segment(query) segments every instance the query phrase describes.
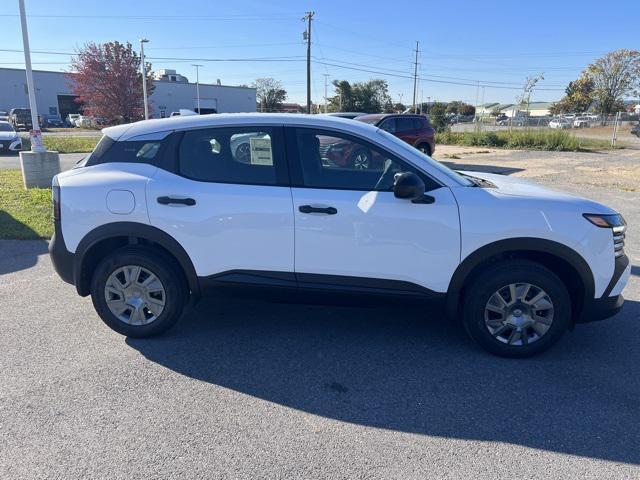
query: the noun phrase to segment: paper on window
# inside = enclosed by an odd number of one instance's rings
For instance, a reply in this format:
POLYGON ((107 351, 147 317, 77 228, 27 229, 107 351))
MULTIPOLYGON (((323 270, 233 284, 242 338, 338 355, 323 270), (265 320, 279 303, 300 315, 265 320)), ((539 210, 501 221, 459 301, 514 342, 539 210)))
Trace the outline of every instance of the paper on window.
POLYGON ((252 137, 250 140, 250 148, 251 154, 250 163, 256 165, 266 165, 273 166, 273 160, 271 146, 271 138, 262 138, 252 137))

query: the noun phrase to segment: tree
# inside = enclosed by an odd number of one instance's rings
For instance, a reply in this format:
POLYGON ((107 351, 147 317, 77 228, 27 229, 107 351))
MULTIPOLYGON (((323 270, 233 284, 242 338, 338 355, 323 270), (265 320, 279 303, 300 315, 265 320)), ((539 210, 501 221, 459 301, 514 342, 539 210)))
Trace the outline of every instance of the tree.
MULTIPOLYGON (((494 117, 496 117, 500 116, 502 112, 501 113, 500 105, 496 105, 496 106, 492 108, 490 115, 494 117)), ((475 110, 474 108, 474 112, 475 114, 475 110)))
MULTIPOLYGON (((113 123, 126 123, 142 119, 144 112, 142 89, 141 59, 133 49, 130 43, 123 44, 116 41, 102 44, 88 43, 72 58, 71 66, 70 85, 73 92, 77 97, 76 102, 84 104, 84 113, 91 116, 104 118, 113 123)), ((147 77, 147 94, 151 95, 154 88, 151 70, 151 64, 146 63, 147 77)))
POLYGON ((334 111, 351 111, 367 113, 378 113, 390 108, 392 101, 388 93, 388 83, 384 80, 378 79, 375 79, 364 82, 359 82, 352 84, 345 80, 335 80, 333 83, 335 90, 335 96, 329 99, 329 101, 334 111))
POLYGON ((458 112, 460 115, 471 116, 475 115, 476 110, 475 106, 465 103, 461 103, 460 107, 458 108, 458 112))
POLYGON ((447 103, 435 102, 430 107, 429 112, 429 116, 430 122, 437 132, 440 132, 446 130, 448 125, 446 117, 446 113, 447 103))
POLYGON ((287 92, 283 88, 281 82, 269 77, 265 78, 258 78, 252 85, 256 90, 256 96, 262 112, 275 112, 279 111, 287 96, 287 92))
POLYGON ((446 106, 446 113, 456 115, 460 113, 460 108, 462 107, 463 103, 464 102, 458 101, 450 101, 446 106))
POLYGON ((584 112, 588 110, 594 99, 594 84, 592 79, 588 76, 583 74, 581 77, 574 81, 570 82, 565 91, 565 96, 559 101, 553 104, 550 108, 550 113, 554 115, 563 113, 580 112, 584 112))
POLYGON ((593 82, 596 107, 599 113, 608 114, 618 110, 623 99, 627 95, 638 95, 640 88, 640 51, 636 50, 620 49, 608 53, 587 67, 586 74, 593 82))

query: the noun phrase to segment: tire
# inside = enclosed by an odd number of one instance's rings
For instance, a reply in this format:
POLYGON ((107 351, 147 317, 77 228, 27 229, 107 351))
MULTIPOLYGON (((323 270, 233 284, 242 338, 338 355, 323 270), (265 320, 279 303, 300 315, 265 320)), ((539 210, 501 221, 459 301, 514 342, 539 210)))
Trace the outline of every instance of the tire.
POLYGON ((91 285, 91 295, 94 306, 101 319, 113 330, 129 337, 140 338, 150 337, 163 333, 174 325, 180 317, 188 296, 187 286, 181 271, 171 257, 141 246, 129 246, 115 251, 100 262, 93 274, 91 285), (127 279, 127 271, 129 276, 137 274, 135 285, 127 279), (122 312, 119 319, 114 311, 122 312), (146 280, 149 286, 143 285, 146 280), (151 274, 157 278, 152 280, 151 274), (127 289, 122 288, 126 283, 127 289))
POLYGON ((360 148, 351 154, 349 161, 351 168, 358 170, 367 170, 371 168, 373 162, 372 155, 370 151, 364 148, 360 148))
POLYGON ((528 260, 507 260, 489 267, 473 280, 470 286, 465 289, 463 319, 466 330, 473 340, 489 352, 497 356, 522 358, 538 354, 555 344, 569 327, 571 315, 571 302, 567 289, 558 276, 544 266, 528 260), (506 303, 513 302, 512 292, 516 292, 516 302, 507 308, 506 303), (547 295, 538 299, 541 292, 547 295), (509 286, 514 285, 513 291, 509 286), (495 312, 502 309, 502 313, 495 312), (519 299, 519 294, 524 300, 519 299))
POLYGON ((420 151, 428 156, 432 155, 430 144, 426 142, 422 142, 415 146, 420 151))

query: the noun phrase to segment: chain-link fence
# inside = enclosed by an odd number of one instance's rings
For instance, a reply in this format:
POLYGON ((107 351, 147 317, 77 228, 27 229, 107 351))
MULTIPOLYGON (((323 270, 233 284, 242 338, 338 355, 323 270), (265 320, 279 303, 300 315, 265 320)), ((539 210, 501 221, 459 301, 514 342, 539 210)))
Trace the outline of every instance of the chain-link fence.
POLYGON ((634 145, 638 144, 638 133, 637 126, 640 120, 640 115, 627 112, 622 112, 606 115, 587 113, 573 113, 554 116, 550 115, 528 115, 524 112, 515 112, 510 115, 502 115, 495 117, 489 115, 473 117, 466 121, 454 123, 450 126, 452 132, 487 131, 518 130, 526 129, 557 130, 570 131, 580 137, 611 141, 613 146, 622 141, 634 145))

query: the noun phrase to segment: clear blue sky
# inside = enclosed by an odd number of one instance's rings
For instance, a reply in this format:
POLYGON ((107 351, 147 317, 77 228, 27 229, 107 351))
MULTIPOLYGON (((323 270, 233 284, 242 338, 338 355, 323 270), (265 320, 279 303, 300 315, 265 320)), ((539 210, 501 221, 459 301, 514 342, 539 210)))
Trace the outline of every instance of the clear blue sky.
MULTIPOLYGON (((324 93, 324 73, 332 79, 362 80, 385 77, 395 102, 402 93, 404 103, 411 103, 413 82, 410 78, 416 39, 420 44, 419 72, 422 78, 417 94, 425 99, 476 101, 477 81, 486 86, 479 94, 486 101, 513 102, 518 90, 499 87, 519 87, 527 75, 544 73, 545 79, 533 96, 534 101, 552 101, 559 98, 568 81, 575 79, 587 64, 608 51, 619 48, 640 48, 640 3, 636 0, 619 0, 615 2, 562 0, 510 1, 340 0, 311 1, 301 0, 268 1, 250 0, 217 1, 208 0, 26 0, 32 50, 72 52, 86 42, 129 41, 136 45, 141 36, 151 39, 146 49, 154 68, 174 68, 191 79, 195 79, 193 63, 202 63, 200 80, 211 84, 219 78, 223 84, 249 84, 257 77, 273 77, 283 82, 291 101, 305 103, 305 46, 301 38, 305 27, 301 19, 307 9, 315 11, 313 27, 313 55, 316 61, 332 65, 313 64, 312 98, 321 104, 324 93), (268 61, 215 62, 211 59, 263 59, 268 61)), ((2 0, 0 14, 1 49, 22 49, 17 0, 2 0)), ((68 66, 68 56, 33 53, 34 69, 65 70, 68 66)), ((23 67, 22 53, 0 51, 0 66, 23 67)))

